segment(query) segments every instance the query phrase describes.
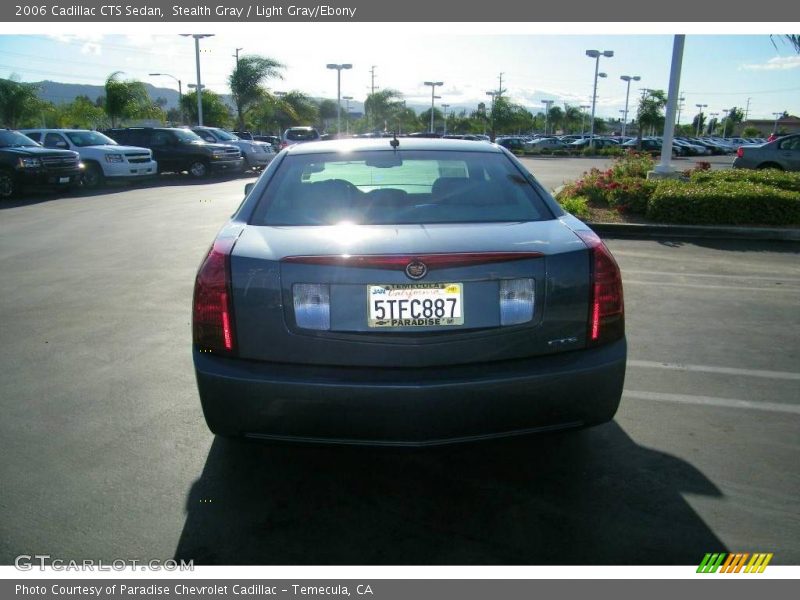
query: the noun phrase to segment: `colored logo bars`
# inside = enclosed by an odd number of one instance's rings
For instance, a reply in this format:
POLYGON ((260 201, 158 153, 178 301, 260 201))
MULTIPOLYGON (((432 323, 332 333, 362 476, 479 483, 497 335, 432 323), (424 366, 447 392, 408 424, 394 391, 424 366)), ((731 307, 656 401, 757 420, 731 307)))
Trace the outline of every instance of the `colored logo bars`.
POLYGON ((773 553, 754 553, 751 555, 748 553, 706 553, 696 571, 698 573, 716 573, 719 569, 719 573, 738 573, 741 571, 745 573, 763 573, 773 556, 773 553))

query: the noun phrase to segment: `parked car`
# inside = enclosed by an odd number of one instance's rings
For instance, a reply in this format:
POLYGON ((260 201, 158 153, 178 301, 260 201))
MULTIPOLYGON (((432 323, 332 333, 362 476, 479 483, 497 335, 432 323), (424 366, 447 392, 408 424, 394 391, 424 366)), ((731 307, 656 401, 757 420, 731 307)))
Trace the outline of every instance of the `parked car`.
POLYGON ((613 419, 622 393, 626 356, 622 284, 619 268, 607 247, 587 225, 565 212, 507 149, 477 141, 402 138, 398 140, 358 139, 302 144, 288 148, 282 161, 259 178, 231 219, 222 228, 198 270, 193 298, 193 360, 202 408, 210 431, 223 436, 365 444, 424 445, 590 426, 613 419))
POLYGON ((280 150, 281 138, 280 136, 262 135, 253 135, 252 138, 256 141, 265 142, 271 144, 273 148, 276 153, 280 150))
POLYGON ((97 131, 74 129, 27 129, 21 131, 30 138, 48 148, 67 149, 77 151, 84 166, 82 182, 86 188, 96 188, 108 181, 127 181, 148 179, 158 175, 157 163, 153 159, 152 152, 148 148, 129 146, 121 146, 108 137, 97 131))
POLYGON ((284 131, 281 142, 281 149, 285 148, 292 145, 302 143, 316 141, 320 140, 320 134, 315 128, 309 127, 290 127, 284 131))
POLYGON ((71 190, 79 186, 82 175, 82 165, 77 151, 44 148, 36 142, 16 130, 0 129, 0 199, 10 198, 26 187, 37 187, 58 188, 71 190))
POLYGON ((789 171, 800 171, 800 133, 779 138, 771 142, 755 146, 740 146, 733 164, 733 168, 760 169, 774 168, 789 171))
MULTIPOLYGON (((605 138, 594 138, 594 147, 597 149, 602 149, 606 148, 619 147, 619 143, 613 140, 605 138)), ((574 149, 581 150, 590 146, 590 138, 582 138, 571 142, 566 145, 566 149, 574 149)))
POLYGON ((190 129, 207 142, 225 144, 235 146, 240 150, 245 161, 245 168, 252 170, 260 170, 267 166, 275 156, 275 152, 271 145, 266 143, 250 140, 244 140, 231 133, 220 128, 212 127, 201 127, 197 126, 190 129))
MULTIPOLYGON (((658 138, 642 138, 641 143, 641 150, 650 154, 658 155, 662 152, 663 141, 658 138)), ((637 150, 638 146, 638 139, 632 139, 627 142, 623 143, 620 147, 627 150, 637 150)), ((680 146, 673 143, 672 152, 672 156, 683 156, 686 154, 686 150, 680 146)))
POLYGON ((238 148, 228 144, 215 144, 206 142, 196 134, 188 129, 159 127, 149 128, 132 127, 108 130, 106 134, 118 143, 149 148, 157 162, 159 172, 188 172, 193 178, 204 178, 211 174, 226 171, 238 172, 243 169, 244 161, 238 148))
POLYGON ((528 141, 520 137, 496 137, 495 143, 511 151, 523 151, 529 148, 528 141))
POLYGON ((558 138, 552 137, 548 137, 544 138, 540 138, 527 142, 528 149, 539 150, 545 149, 552 150, 562 150, 568 148, 568 144, 558 138))

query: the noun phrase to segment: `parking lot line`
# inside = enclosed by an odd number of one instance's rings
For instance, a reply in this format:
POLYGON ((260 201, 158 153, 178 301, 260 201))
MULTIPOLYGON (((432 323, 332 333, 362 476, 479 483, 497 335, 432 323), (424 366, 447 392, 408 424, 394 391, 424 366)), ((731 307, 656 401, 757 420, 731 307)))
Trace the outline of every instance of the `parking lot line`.
POLYGON ((779 371, 747 369, 687 364, 637 360, 627 360, 628 367, 641 368, 655 368, 691 372, 711 373, 785 380, 800 380, 800 373, 779 371))
POLYGON ((779 275, 768 276, 743 274, 720 274, 700 273, 678 272, 666 272, 649 270, 623 269, 623 273, 640 274, 644 274, 656 276, 681 277, 693 277, 715 279, 751 280, 776 281, 794 283, 800 283, 800 278, 789 278, 779 275))
POLYGON ((775 292, 788 292, 796 294, 800 291, 798 288, 788 287, 760 287, 738 286, 717 285, 707 284, 694 284, 673 282, 653 281, 636 280, 624 279, 624 270, 623 273, 623 285, 636 284, 650 285, 703 289, 732 290, 744 291, 775 292))
POLYGON ((625 390, 623 394, 623 398, 638 400, 679 403, 706 406, 775 412, 800 415, 800 405, 769 402, 758 402, 745 400, 714 397, 696 395, 674 394, 641 391, 625 390))

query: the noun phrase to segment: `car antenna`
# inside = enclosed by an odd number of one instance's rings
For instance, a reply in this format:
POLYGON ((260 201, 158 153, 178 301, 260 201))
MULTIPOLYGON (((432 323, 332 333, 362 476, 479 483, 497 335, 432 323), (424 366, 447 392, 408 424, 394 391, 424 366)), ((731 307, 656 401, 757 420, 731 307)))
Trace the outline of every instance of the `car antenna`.
POLYGON ((396 131, 393 131, 393 138, 394 139, 390 140, 390 144, 395 150, 399 147, 400 143, 397 137, 397 135, 396 131))

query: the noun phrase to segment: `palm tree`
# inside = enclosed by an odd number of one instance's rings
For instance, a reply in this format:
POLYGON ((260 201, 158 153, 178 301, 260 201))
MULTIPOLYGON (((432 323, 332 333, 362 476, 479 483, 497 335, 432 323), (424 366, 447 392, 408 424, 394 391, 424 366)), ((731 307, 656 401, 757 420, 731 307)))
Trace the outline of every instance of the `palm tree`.
POLYGON ((134 80, 124 81, 120 79, 121 71, 117 71, 109 75, 105 84, 104 108, 111 121, 112 128, 117 126, 118 121, 125 118, 154 118, 163 119, 164 113, 160 108, 152 102, 145 86, 142 82, 134 80))
POLYGON ((29 119, 40 113, 42 103, 38 96, 38 86, 31 84, 19 82, 14 79, 0 79, 0 119, 4 125, 12 129, 18 128, 25 119, 29 119))
POLYGON ((283 79, 280 70, 284 68, 283 64, 271 58, 255 55, 248 55, 240 58, 228 79, 229 84, 236 109, 239 129, 244 131, 245 127, 244 121, 246 112, 260 101, 265 99, 266 91, 263 86, 264 82, 270 79, 283 79))
POLYGON ((371 126, 375 129, 383 129, 385 123, 387 128, 405 108, 402 99, 402 94, 397 90, 390 88, 384 89, 368 95, 364 103, 365 113, 368 115, 371 126))

